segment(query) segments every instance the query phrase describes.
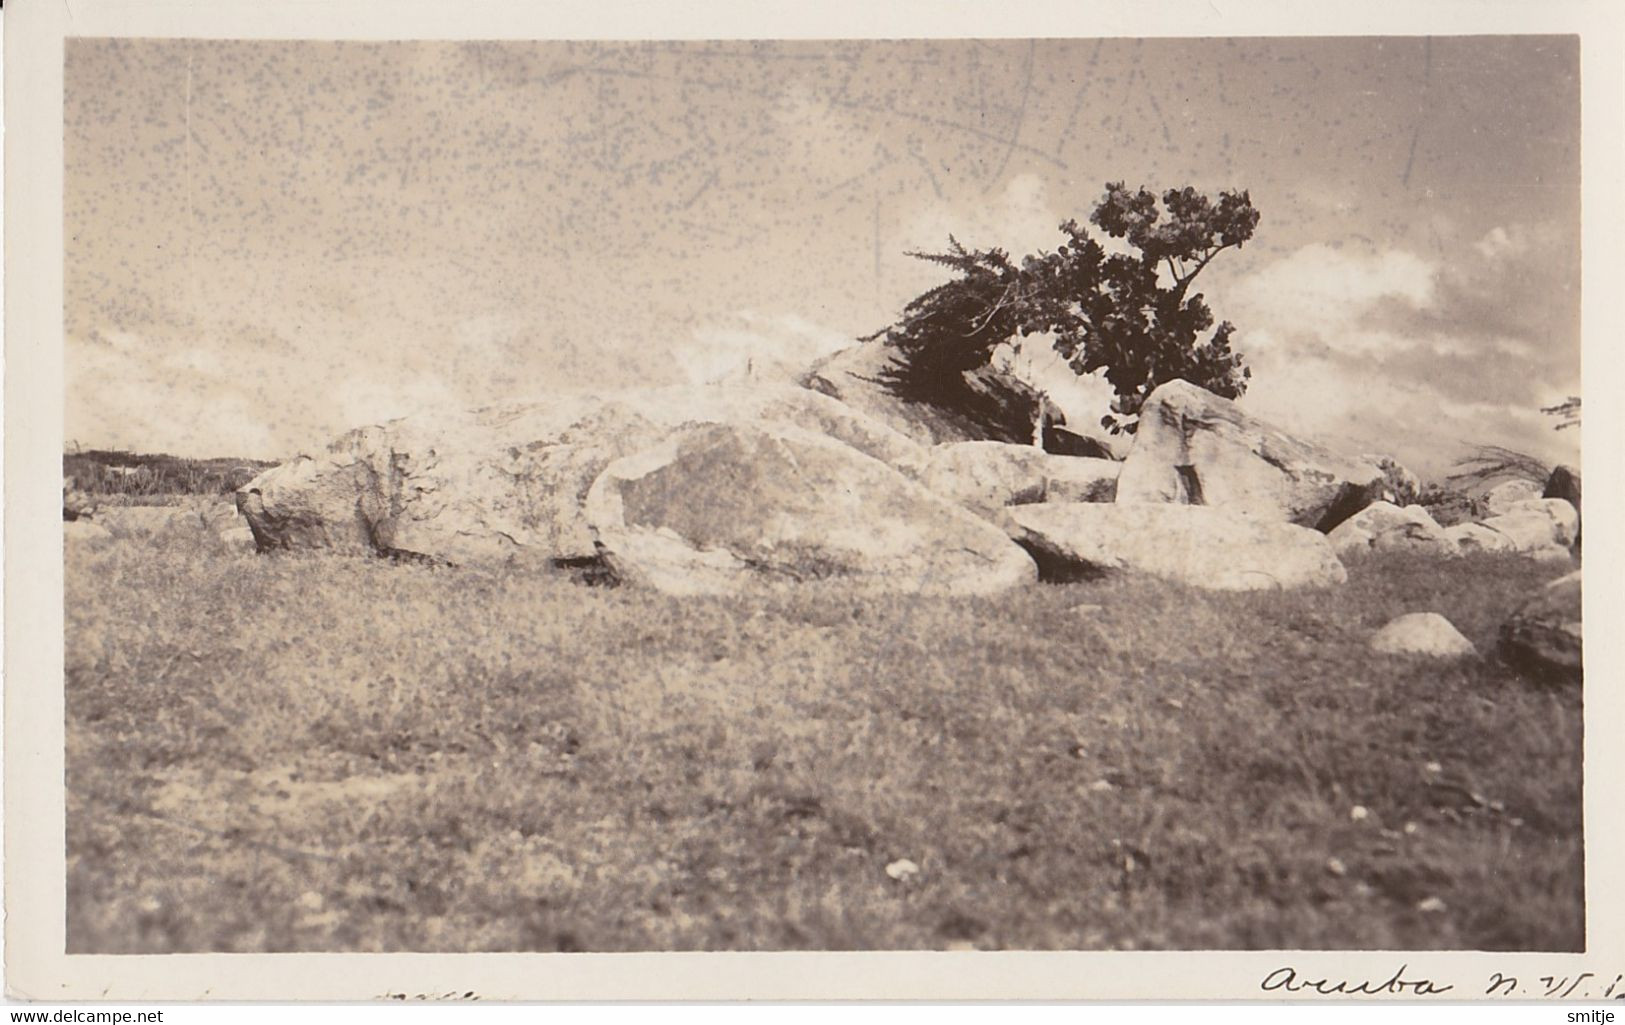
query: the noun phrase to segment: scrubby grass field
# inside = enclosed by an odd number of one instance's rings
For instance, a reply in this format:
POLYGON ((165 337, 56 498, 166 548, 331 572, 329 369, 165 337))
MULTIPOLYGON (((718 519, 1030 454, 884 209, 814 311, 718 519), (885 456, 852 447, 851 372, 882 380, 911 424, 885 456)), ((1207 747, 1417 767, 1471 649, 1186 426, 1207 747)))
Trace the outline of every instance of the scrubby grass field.
POLYGON ((991 948, 1456 948, 1578 950, 1583 946, 1580 696, 1532 686, 1492 659, 1447 667, 1369 654, 1367 634, 1398 613, 1437 610, 1488 653, 1501 618, 1536 586, 1566 570, 1512 558, 1360 561, 1340 589, 1289 594, 1208 595, 1152 581, 1038 586, 1000 601, 859 599, 822 584, 740 600, 676 600, 636 590, 586 587, 565 575, 426 568, 365 560, 232 554, 179 534, 71 543, 67 555, 67 933, 70 952, 991 948))

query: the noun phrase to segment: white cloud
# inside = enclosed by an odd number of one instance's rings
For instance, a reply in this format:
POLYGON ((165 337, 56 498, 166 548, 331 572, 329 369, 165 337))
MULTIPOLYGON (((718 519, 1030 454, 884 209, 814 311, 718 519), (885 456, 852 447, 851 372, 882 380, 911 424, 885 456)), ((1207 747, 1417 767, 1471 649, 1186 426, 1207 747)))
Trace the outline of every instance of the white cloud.
POLYGON ((771 317, 747 310, 696 329, 689 340, 677 346, 672 356, 689 383, 709 383, 724 380, 790 381, 817 360, 855 343, 857 339, 790 313, 771 317))
POLYGON ((1453 281, 1519 250, 1521 233, 1498 228, 1484 236, 1464 266, 1443 267, 1404 250, 1352 250, 1312 244, 1266 266, 1215 298, 1219 314, 1239 324, 1238 344, 1255 372, 1243 404, 1252 412, 1294 432, 1346 450, 1388 451, 1425 475, 1443 472, 1468 444, 1499 443, 1553 459, 1573 458, 1568 448, 1579 439, 1556 436, 1532 404, 1519 406, 1507 375, 1537 364, 1541 351, 1531 340, 1459 322, 1449 297, 1453 281))
POLYGON ((1473 247, 1485 260, 1494 260, 1522 250, 1525 244, 1521 238, 1516 239, 1503 227, 1497 226, 1480 239, 1473 247))
POLYGON ((70 341, 67 352, 66 437, 86 447, 105 447, 185 455, 264 457, 278 455, 270 411, 256 395, 187 366, 187 349, 179 349, 173 358, 163 358, 164 347, 128 332, 108 332, 105 344, 70 341))
POLYGON ((1437 265, 1405 250, 1355 252, 1318 243, 1304 247, 1244 279, 1233 294, 1233 301, 1268 327, 1283 330, 1350 328, 1353 321, 1380 301, 1395 300, 1424 308, 1433 300, 1437 265))

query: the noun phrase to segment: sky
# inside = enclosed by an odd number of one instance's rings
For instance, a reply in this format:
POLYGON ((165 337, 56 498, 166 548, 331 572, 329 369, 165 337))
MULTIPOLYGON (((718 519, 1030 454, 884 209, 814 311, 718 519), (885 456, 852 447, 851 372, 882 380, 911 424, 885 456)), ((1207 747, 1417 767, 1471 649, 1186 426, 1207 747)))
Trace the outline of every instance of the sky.
MULTIPOLYGON (((1441 473, 1472 443, 1502 444, 1558 462, 1578 459, 1578 430, 1557 431, 1540 409, 1579 392, 1579 43, 1573 36, 1295 39, 706 42, 320 42, 69 39, 65 67, 65 327, 69 443, 198 456, 292 457, 351 427, 423 408, 727 378, 749 361, 758 375, 788 373, 894 321, 910 298, 943 280, 944 269, 906 255, 959 241, 1024 253, 1058 246, 1062 220, 1086 220, 1109 180, 1150 188, 1247 189, 1262 217, 1253 241, 1210 264, 1196 283, 1254 369, 1244 408, 1287 429, 1350 451, 1392 453, 1425 477, 1441 473)), ((1077 407, 1093 401, 1045 351, 1028 349, 1021 363, 1077 407)))

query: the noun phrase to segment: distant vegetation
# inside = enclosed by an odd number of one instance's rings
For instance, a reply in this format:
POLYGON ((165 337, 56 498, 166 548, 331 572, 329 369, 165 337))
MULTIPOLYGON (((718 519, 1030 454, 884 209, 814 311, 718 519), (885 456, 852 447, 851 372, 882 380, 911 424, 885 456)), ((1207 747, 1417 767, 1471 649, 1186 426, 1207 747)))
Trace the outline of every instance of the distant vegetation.
POLYGON ((207 495, 231 493, 274 463, 269 461, 235 458, 190 459, 161 454, 144 454, 115 450, 84 450, 64 454, 63 474, 76 490, 93 495, 151 498, 185 495, 207 495))

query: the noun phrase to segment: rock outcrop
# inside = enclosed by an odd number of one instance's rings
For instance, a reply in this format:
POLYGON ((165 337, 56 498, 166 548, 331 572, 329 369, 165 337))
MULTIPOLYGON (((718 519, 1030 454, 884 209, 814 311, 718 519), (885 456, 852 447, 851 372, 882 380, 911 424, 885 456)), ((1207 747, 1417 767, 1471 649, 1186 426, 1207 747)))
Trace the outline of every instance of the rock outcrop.
POLYGON ((1015 539, 1032 553, 1044 578, 1055 580, 1080 579, 1120 572, 1139 572, 1210 590, 1252 590, 1334 585, 1346 581, 1346 572, 1326 536, 1314 530, 1264 518, 1237 515, 1222 509, 1175 505, 1069 504, 1015 505, 1005 511, 1015 539))
POLYGON ((1110 502, 1114 499, 1120 463, 1107 459, 1075 457, 1051 454, 1034 447, 987 441, 944 444, 929 449, 920 479, 931 490, 984 516, 1010 505, 1046 502, 1110 502))
POLYGON ((1560 465, 1553 469, 1539 497, 1562 499, 1571 503, 1577 511, 1581 510, 1581 478, 1579 472, 1566 465, 1560 465))
POLYGON ((1548 584, 1510 616, 1502 625, 1499 637, 1500 651, 1507 661, 1527 674, 1541 680, 1579 682, 1583 673, 1582 596, 1581 571, 1575 571, 1548 584))
POLYGON ((1536 482, 1524 479, 1517 479, 1504 482, 1490 489, 1484 496, 1484 505, 1489 516, 1497 516, 1507 513, 1515 506, 1527 501, 1541 497, 1542 486, 1536 482))
POLYGON ((611 463, 591 487, 584 512, 603 557, 618 578, 678 595, 727 594, 758 584, 839 578, 857 587, 885 592, 959 595, 996 594, 1036 580, 1033 560, 996 528, 875 459, 824 436, 788 427, 713 423, 684 426, 653 447, 611 463))
POLYGON ((1565 554, 1578 535, 1579 514, 1571 504, 1564 500, 1535 498, 1504 506, 1504 513, 1483 520, 1481 526, 1494 530, 1507 538, 1513 551, 1525 554, 1536 554, 1557 548, 1565 554))
POLYGON ((917 476, 925 462, 925 450, 907 438, 824 395, 791 384, 776 387, 667 389, 596 396, 568 395, 471 411, 428 412, 343 434, 318 456, 303 456, 262 473, 237 492, 238 505, 262 550, 310 548, 428 558, 453 563, 519 560, 572 560, 592 557, 597 550, 581 510, 588 489, 610 462, 652 445, 668 431, 687 422, 758 423, 798 428, 822 435, 903 472, 917 476))
POLYGON ((1383 494, 1384 476, 1378 468, 1293 437, 1242 412, 1236 404, 1181 379, 1162 384, 1147 399, 1141 411, 1134 445, 1119 476, 1117 502, 1204 505, 1238 514, 1294 524, 1328 532, 1383 494))
POLYGON ((871 340, 843 349, 815 363, 800 379, 800 385, 836 399, 924 445, 980 440, 1031 443, 1042 397, 1034 388, 988 367, 966 373, 952 387, 963 394, 962 409, 948 409, 944 404, 913 400, 901 394, 894 381, 904 356, 883 340, 871 340))
POLYGON ((1427 612, 1402 615, 1392 620, 1374 634, 1369 641, 1369 646, 1378 653, 1445 659, 1451 659, 1477 655, 1476 647, 1444 617, 1436 613, 1427 612))
POLYGON ((1362 551, 1411 551, 1425 554, 1458 555, 1458 546, 1421 506, 1413 505, 1401 508, 1387 501, 1379 501, 1363 509, 1331 531, 1328 537, 1334 549, 1340 556, 1362 551))
MULTIPOLYGON (((1581 478, 1578 471, 1566 465, 1558 465, 1550 474, 1540 497, 1568 501, 1583 518, 1581 502, 1581 478)), ((1581 544, 1581 527, 1577 525, 1574 544, 1577 550, 1581 544)))

